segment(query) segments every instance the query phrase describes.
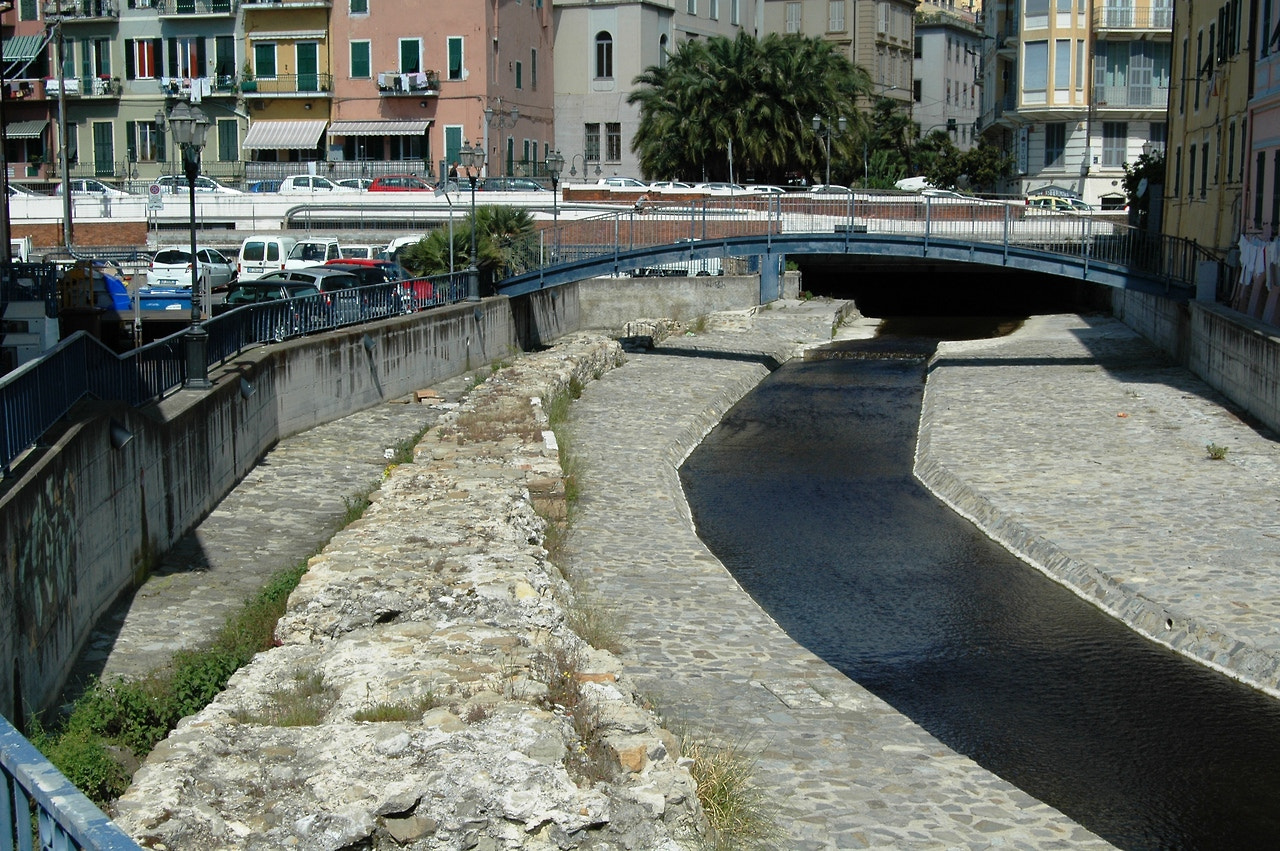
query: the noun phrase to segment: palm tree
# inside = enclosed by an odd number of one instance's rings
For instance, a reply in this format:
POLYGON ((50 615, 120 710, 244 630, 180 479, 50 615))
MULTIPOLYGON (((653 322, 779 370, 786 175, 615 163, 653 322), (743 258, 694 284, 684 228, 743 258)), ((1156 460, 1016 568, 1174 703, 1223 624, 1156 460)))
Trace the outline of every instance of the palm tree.
POLYGON ((833 120, 842 115, 850 123, 845 137, 833 140, 833 155, 847 160, 865 130, 855 104, 872 89, 868 75, 842 57, 826 41, 795 35, 768 34, 762 41, 740 32, 735 39, 720 37, 684 42, 663 66, 651 66, 636 78, 628 102, 640 106, 640 123, 632 144, 645 176, 688 177, 723 180, 730 176, 729 150, 732 145, 734 176, 751 173, 757 180, 779 182, 792 169, 815 174, 826 153, 811 124, 814 114, 833 120))

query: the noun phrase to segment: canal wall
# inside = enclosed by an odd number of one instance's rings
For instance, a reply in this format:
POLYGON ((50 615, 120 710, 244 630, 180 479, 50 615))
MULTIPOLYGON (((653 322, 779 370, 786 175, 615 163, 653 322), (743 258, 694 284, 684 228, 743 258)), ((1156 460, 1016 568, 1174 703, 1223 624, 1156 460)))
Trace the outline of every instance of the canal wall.
POLYGON ((209 391, 180 391, 153 405, 134 410, 118 403, 88 402, 79 405, 37 450, 16 465, 0 499, 0 540, 4 540, 0 593, 0 714, 15 720, 54 701, 99 616, 122 594, 139 585, 160 555, 210 512, 276 441, 345 415, 413 392, 512 354, 524 339, 550 340, 577 327, 576 287, 566 286, 554 298, 542 292, 515 307, 507 297, 465 303, 246 351, 216 371, 209 391))
POLYGON ((1280 432, 1280 335, 1274 327, 1216 303, 1197 301, 1180 304, 1155 296, 1130 291, 1114 290, 1112 297, 1112 311, 1115 316, 1219 392, 1261 424, 1273 431, 1280 432))

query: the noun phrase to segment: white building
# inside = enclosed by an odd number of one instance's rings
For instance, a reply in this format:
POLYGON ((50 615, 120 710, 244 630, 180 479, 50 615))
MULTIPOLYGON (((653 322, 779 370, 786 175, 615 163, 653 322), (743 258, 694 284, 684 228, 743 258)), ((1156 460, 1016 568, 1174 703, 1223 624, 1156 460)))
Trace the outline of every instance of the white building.
POLYGON ((941 0, 922 5, 915 15, 915 37, 913 105, 912 117, 922 137, 936 130, 944 130, 959 150, 967 150, 977 144, 976 123, 981 111, 981 77, 982 35, 977 26, 975 14, 967 7, 957 8, 953 2, 941 0))

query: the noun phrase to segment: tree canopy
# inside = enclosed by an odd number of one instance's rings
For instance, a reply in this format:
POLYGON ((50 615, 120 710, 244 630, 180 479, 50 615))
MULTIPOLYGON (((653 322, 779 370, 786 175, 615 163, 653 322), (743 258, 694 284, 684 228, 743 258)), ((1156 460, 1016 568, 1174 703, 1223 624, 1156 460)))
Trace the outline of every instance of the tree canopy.
MULTIPOLYGON (((537 264, 539 247, 532 217, 526 208, 487 205, 476 208, 475 223, 478 267, 493 281, 526 271, 537 264)), ((416 275, 435 275, 449 272, 451 255, 448 229, 436 229, 419 242, 405 248, 402 254, 402 260, 407 270, 416 275)), ((469 215, 462 227, 454 228, 452 254, 455 269, 464 269, 469 262, 472 221, 469 215)))
POLYGON ((834 125, 840 116, 846 118, 846 130, 830 137, 832 161, 850 162, 852 150, 861 150, 867 127, 857 108, 858 99, 871 93, 870 77, 823 40, 794 34, 769 34, 759 39, 741 32, 734 38, 691 39, 681 44, 663 65, 648 67, 635 81, 627 102, 640 105, 640 125, 631 143, 645 177, 729 180, 731 150, 734 180, 781 183, 793 171, 814 179, 826 170, 826 139, 812 127, 814 115, 834 125))

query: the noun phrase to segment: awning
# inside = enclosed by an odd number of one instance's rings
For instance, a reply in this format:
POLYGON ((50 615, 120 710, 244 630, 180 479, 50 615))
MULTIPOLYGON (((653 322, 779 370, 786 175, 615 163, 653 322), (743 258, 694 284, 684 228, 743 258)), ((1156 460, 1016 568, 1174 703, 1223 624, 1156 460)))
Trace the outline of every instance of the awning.
POLYGON ((315 30, 313 31, 265 31, 248 33, 247 38, 251 41, 271 41, 324 40, 327 34, 326 30, 315 30))
POLYGON ((356 136, 399 136, 420 135, 426 132, 431 124, 431 120, 385 120, 383 121, 342 121, 331 124, 328 131, 330 137, 341 136, 345 137, 356 136))
POLYGON ((6 126, 5 132, 7 139, 37 139, 41 138, 48 123, 48 119, 39 119, 14 122, 6 126))
POLYGON ((29 62, 38 57, 45 42, 44 35, 23 35, 7 38, 3 44, 3 61, 7 63, 18 62, 29 62))
POLYGON ((246 135, 242 146, 247 149, 262 149, 271 150, 290 149, 303 150, 315 148, 326 130, 327 120, 260 120, 252 122, 246 135))

